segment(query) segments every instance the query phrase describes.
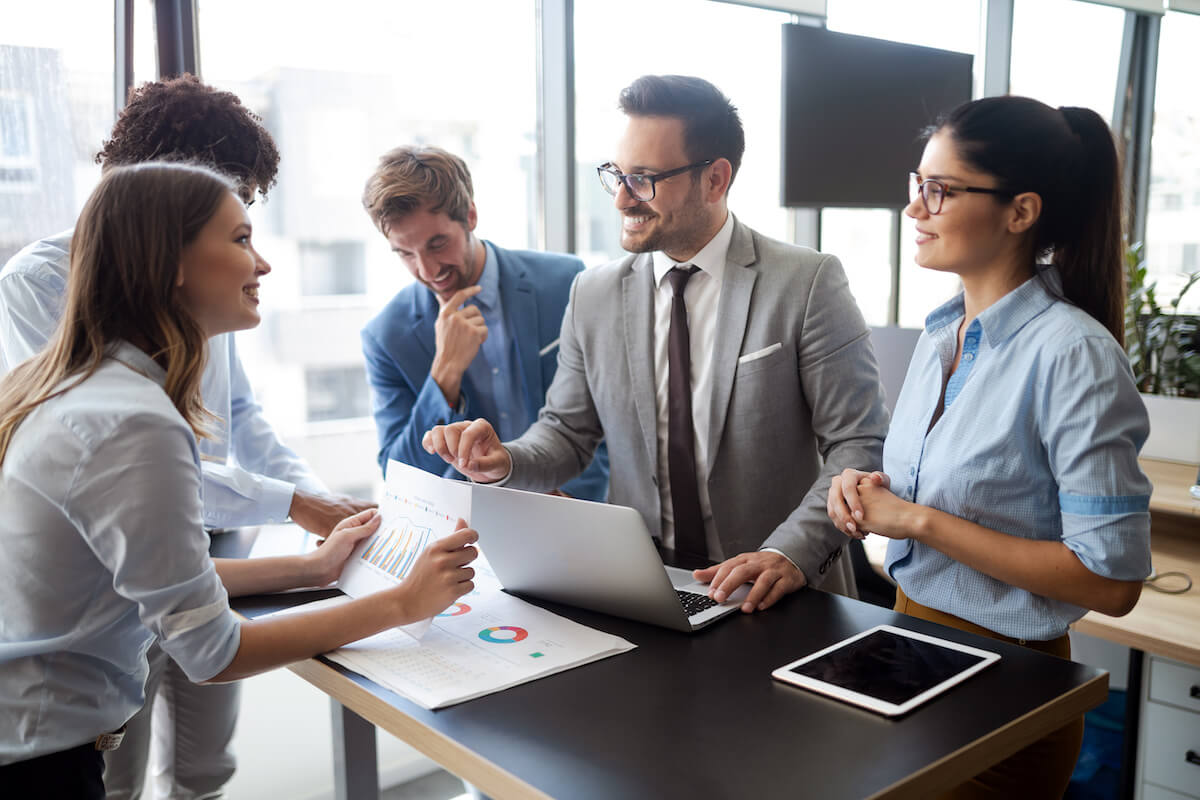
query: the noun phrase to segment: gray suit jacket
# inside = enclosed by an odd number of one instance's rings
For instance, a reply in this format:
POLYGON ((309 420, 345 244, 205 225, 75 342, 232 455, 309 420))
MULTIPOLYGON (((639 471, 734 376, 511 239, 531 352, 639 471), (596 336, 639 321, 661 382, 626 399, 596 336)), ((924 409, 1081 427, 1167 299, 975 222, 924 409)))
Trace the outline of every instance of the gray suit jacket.
MULTIPOLYGON (((768 239, 735 220, 718 310, 712 390, 708 486, 716 531, 726 556, 770 546, 783 552, 804 572, 811 585, 847 594, 855 593, 849 559, 840 559, 846 539, 827 519, 825 501, 831 478, 845 468, 880 469, 888 416, 867 329, 837 258, 768 239), (742 362, 738 359, 778 344, 782 345, 765 356, 742 362)), ((662 528, 658 484, 653 343, 653 280, 651 255, 629 256, 577 275, 561 329, 558 369, 537 421, 521 438, 507 444, 514 463, 507 485, 536 490, 551 490, 583 470, 603 435, 610 454, 610 502, 636 508, 656 536, 662 528)))

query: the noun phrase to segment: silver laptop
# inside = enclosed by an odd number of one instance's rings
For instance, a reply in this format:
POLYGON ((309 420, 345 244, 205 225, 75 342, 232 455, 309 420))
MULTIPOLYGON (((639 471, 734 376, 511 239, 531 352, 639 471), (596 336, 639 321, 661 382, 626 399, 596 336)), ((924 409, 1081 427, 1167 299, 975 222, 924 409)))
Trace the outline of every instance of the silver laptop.
POLYGON ((717 604, 707 596, 708 585, 695 582, 690 571, 664 566, 640 514, 632 508, 484 485, 472 486, 471 525, 479 532, 479 543, 502 586, 510 591, 691 633, 737 610, 750 588, 741 586, 726 603, 717 604))

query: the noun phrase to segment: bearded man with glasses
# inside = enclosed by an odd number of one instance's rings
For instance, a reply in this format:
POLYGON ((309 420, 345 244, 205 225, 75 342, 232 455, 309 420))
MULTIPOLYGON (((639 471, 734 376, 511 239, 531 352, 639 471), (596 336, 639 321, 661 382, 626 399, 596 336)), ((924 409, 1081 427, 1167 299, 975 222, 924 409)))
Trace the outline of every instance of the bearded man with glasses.
POLYGON ((727 209, 727 197, 745 146, 738 111, 715 86, 696 77, 644 75, 622 92, 619 105, 629 119, 613 160, 598 169, 621 217, 621 245, 633 255, 580 274, 574 284, 561 331, 559 366, 538 421, 520 438, 503 444, 484 420, 432 428, 423 443, 474 480, 537 490, 552 488, 578 472, 603 436, 610 455, 610 502, 636 508, 665 547, 713 566, 696 571, 697 579, 711 581, 710 595, 720 603, 745 582, 754 584, 741 610, 762 610, 805 584, 853 595, 855 583, 848 559, 840 559, 845 538, 829 523, 825 509, 826 489, 842 464, 880 464, 888 419, 868 332, 837 258, 768 239, 737 220, 727 209))

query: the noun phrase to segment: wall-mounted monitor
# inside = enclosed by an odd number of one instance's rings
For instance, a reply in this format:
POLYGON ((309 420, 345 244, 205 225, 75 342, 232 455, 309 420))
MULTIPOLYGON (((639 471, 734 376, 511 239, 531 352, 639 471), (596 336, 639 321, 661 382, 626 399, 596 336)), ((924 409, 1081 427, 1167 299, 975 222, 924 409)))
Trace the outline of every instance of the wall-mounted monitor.
POLYGON ((907 174, 917 167, 923 146, 919 134, 941 114, 971 99, 973 55, 833 32, 819 27, 785 23, 783 27, 783 105, 782 204, 797 207, 843 206, 848 207, 900 208, 907 204, 907 174))

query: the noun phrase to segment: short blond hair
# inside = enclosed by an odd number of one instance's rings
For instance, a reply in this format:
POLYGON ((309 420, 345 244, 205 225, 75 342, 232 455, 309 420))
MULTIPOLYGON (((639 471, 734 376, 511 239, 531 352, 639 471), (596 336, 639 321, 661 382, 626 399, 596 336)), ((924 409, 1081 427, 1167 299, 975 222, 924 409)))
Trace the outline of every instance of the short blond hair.
POLYGON ((473 198, 472 179, 465 163, 461 158, 440 148, 405 145, 394 149, 381 156, 379 165, 368 179, 362 197, 363 206, 377 228, 386 235, 391 223, 412 212, 423 209, 433 213, 446 212, 453 221, 466 225, 473 198))

